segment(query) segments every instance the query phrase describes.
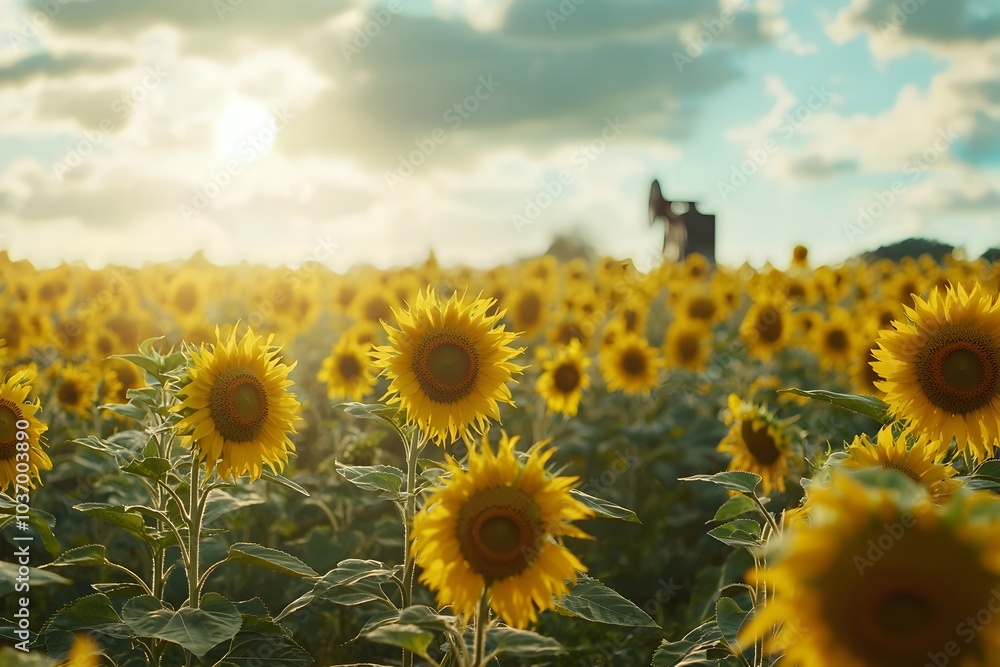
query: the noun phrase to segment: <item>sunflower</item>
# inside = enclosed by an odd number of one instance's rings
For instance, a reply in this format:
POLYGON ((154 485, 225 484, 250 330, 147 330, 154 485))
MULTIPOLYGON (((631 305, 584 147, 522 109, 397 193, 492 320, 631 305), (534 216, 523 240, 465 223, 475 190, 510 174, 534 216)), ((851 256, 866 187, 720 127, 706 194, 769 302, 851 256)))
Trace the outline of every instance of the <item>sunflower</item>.
POLYGON ((333 345, 330 355, 323 360, 317 379, 326 384, 328 397, 332 399, 344 397, 354 401, 360 401, 370 390, 374 384, 375 374, 368 351, 372 343, 366 345, 356 342, 353 336, 345 335, 333 345))
POLYGON ((372 324, 377 325, 381 322, 391 320, 394 310, 399 304, 396 299, 396 295, 390 291, 375 285, 371 285, 359 293, 353 302, 351 310, 355 322, 372 324))
POLYGON ((399 404, 409 423, 416 423, 426 436, 440 444, 487 428, 489 418, 499 419, 499 401, 513 405, 510 389, 505 385, 523 368, 510 362, 524 349, 509 347, 517 336, 498 323, 504 312, 487 317, 486 312, 493 302, 478 298, 467 302, 455 292, 447 301, 440 300, 432 288, 418 295, 412 309, 395 313, 399 330, 383 323, 389 337, 389 345, 376 347, 373 352, 375 366, 381 368, 391 382, 383 399, 390 405, 399 404))
POLYGON ((467 618, 472 616, 482 595, 489 594, 491 607, 510 626, 523 628, 537 620, 538 612, 554 608, 558 598, 568 592, 567 579, 575 581, 577 573, 587 570, 562 543, 562 537, 589 537, 570 522, 591 517, 594 513, 568 493, 579 482, 577 477, 548 475, 546 465, 554 452, 545 440, 532 447, 523 461, 519 461, 514 449, 518 439, 502 435, 495 455, 485 435, 481 446, 470 448, 467 471, 447 455, 448 480, 435 490, 414 520, 413 539, 415 562, 423 568, 420 580, 434 590, 440 606, 448 605, 467 618))
POLYGON ((769 493, 775 490, 785 492, 785 479, 789 473, 790 438, 785 424, 764 408, 741 400, 736 394, 730 394, 725 421, 731 429, 719 444, 717 450, 729 454, 731 458, 729 469, 747 471, 760 475, 763 493, 769 493))
POLYGON ((885 380, 875 385, 886 393, 885 399, 894 415, 908 421, 910 426, 947 446, 954 436, 960 449, 979 461, 989 458, 1000 431, 1000 304, 976 286, 969 293, 961 286, 944 294, 935 291, 927 302, 916 296, 916 307, 905 309, 910 322, 894 322, 894 330, 881 331, 873 367, 885 380))
POLYGON ((615 336, 615 342, 600 352, 600 371, 609 391, 621 390, 628 394, 639 394, 648 395, 651 389, 657 385, 662 361, 655 348, 649 345, 644 337, 626 333, 615 336))
POLYGON ((873 364, 878 361, 875 355, 875 344, 872 336, 868 336, 863 339, 869 342, 865 344, 856 346, 854 352, 854 360, 852 364, 852 383, 855 391, 862 394, 874 395, 880 397, 884 394, 877 385, 884 379, 873 369, 873 364))
POLYGON ((710 344, 713 338, 712 330, 703 325, 685 320, 676 320, 671 324, 666 333, 662 347, 667 367, 679 367, 694 371, 700 371, 705 369, 710 355, 710 344))
POLYGON ((128 403, 128 390, 141 388, 146 385, 144 372, 137 366, 123 359, 114 358, 108 360, 105 365, 105 372, 104 401, 108 403, 128 403))
POLYGON ((548 293, 544 284, 538 281, 529 281, 511 294, 509 300, 505 306, 514 330, 521 332, 524 336, 528 336, 538 331, 542 326, 546 318, 547 312, 546 300, 548 293))
POLYGON ((849 314, 844 310, 837 308, 833 308, 828 311, 828 318, 822 321, 812 330, 813 338, 813 348, 816 352, 820 366, 824 368, 845 370, 849 367, 853 357, 856 345, 855 337, 856 325, 849 314))
POLYGON ((762 297, 749 308, 740 326, 740 333, 753 353, 764 359, 770 359, 773 354, 784 347, 792 332, 793 324, 789 320, 789 314, 784 304, 769 297, 762 297))
POLYGON ((289 450, 295 450, 288 435, 295 431, 293 423, 298 419, 299 402, 289 388, 293 383, 286 377, 291 368, 277 359, 279 350, 272 345, 273 336, 265 340, 248 330, 239 341, 234 330, 225 338, 217 332, 215 344, 191 349, 188 367, 188 381, 177 393, 184 398, 172 411, 181 411, 185 416, 175 427, 185 435, 186 444, 193 440, 197 455, 206 462, 208 474, 217 468, 220 478, 241 476, 248 472, 253 481, 261 475, 263 462, 279 473, 287 461, 289 450))
POLYGON ((5 491, 16 483, 35 487, 34 480, 40 480, 39 470, 52 470, 52 462, 44 451, 41 436, 48 428, 36 416, 41 404, 30 401, 31 386, 27 381, 27 372, 21 371, 7 378, 0 386, 0 491, 5 491), (27 482, 23 480, 26 472, 27 482))
POLYGON ((1000 593, 1000 533, 996 529, 996 500, 986 492, 956 494, 945 508, 926 502, 926 495, 911 487, 891 489, 865 486, 846 472, 835 473, 829 486, 811 488, 808 496, 809 522, 795 524, 783 537, 766 570, 757 572, 775 591, 740 634, 740 644, 749 645, 754 638, 767 638, 765 646, 772 654, 784 653, 781 663, 810 667, 876 667, 931 664, 975 667, 1000 664, 1000 623, 992 622, 1000 593))
POLYGON ((941 451, 940 443, 930 441, 924 436, 919 437, 908 450, 906 435, 894 437, 891 427, 884 427, 879 432, 874 443, 864 434, 857 436, 847 450, 847 456, 840 464, 849 469, 880 468, 891 469, 904 474, 913 481, 926 487, 935 501, 941 501, 951 495, 961 483, 951 479, 958 471, 952 467, 942 463, 946 453, 941 451))
POLYGON ((46 371, 46 375, 51 379, 54 396, 59 404, 67 413, 76 415, 82 418, 89 418, 97 397, 98 385, 101 379, 99 375, 94 373, 89 367, 70 364, 65 364, 60 361, 55 364, 46 371))
POLYGON ((590 381, 587 369, 591 362, 584 354, 580 344, 577 340, 572 340, 568 346, 560 347, 554 358, 543 362, 543 371, 536 384, 536 391, 546 399, 549 410, 571 416, 576 416, 583 391, 589 387, 590 381))

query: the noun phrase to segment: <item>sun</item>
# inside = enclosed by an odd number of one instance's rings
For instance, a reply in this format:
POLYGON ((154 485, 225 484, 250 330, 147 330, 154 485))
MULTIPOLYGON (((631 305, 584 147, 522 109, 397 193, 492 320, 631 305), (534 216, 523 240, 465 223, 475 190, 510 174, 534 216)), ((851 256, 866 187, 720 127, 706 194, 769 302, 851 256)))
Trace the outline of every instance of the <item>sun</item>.
POLYGON ((268 155, 273 148, 276 138, 275 118, 268 108, 256 101, 240 96, 229 99, 217 119, 214 128, 214 139, 216 155, 221 159, 246 163, 254 162, 268 155))

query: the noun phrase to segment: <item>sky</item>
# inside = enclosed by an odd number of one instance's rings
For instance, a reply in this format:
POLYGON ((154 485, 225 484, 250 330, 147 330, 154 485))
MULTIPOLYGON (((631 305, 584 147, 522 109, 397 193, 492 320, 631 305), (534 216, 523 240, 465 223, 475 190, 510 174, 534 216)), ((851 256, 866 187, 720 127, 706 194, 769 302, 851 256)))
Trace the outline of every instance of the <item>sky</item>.
POLYGON ((0 248, 43 267, 80 260, 93 267, 177 260, 201 251, 215 263, 299 264, 316 259, 339 271, 356 264, 398 266, 421 261, 432 248, 441 263, 485 267, 544 252, 556 234, 578 234, 602 253, 651 265, 662 243, 662 227, 649 227, 646 208, 651 180, 658 178, 668 198, 689 201, 717 217, 719 262, 787 265, 793 245, 806 244, 817 262, 833 262, 908 236, 925 236, 963 247, 973 256, 1000 243, 1000 2, 990 0, 377 0, 0 0, 0 248))

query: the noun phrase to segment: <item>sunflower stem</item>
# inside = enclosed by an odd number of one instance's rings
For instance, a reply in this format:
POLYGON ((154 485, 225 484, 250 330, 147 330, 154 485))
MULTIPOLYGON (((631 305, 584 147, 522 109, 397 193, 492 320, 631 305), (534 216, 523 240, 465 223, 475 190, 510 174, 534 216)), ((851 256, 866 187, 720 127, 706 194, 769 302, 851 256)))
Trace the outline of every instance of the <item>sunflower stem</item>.
POLYGON ((475 628, 475 638, 473 667, 482 667, 485 653, 485 643, 486 633, 489 626, 489 588, 483 590, 476 617, 475 628))
POLYGON ((200 558, 199 545, 202 516, 199 498, 199 477, 200 467, 195 444, 193 445, 191 455, 191 467, 189 505, 189 520, 188 527, 189 531, 188 566, 187 576, 188 574, 189 593, 188 606, 197 609, 200 605, 200 595, 201 583, 199 579, 199 562, 200 558))
MULTIPOLYGON (((406 447, 407 462, 406 479, 406 499, 404 515, 404 575, 402 589, 402 600, 401 609, 405 609, 411 604, 414 572, 415 567, 412 546, 412 526, 416 511, 416 484, 417 462, 422 443, 419 437, 419 430, 414 427, 409 434, 408 441, 404 440, 406 447)), ((413 667, 413 653, 404 649, 403 654, 403 667, 413 667)))

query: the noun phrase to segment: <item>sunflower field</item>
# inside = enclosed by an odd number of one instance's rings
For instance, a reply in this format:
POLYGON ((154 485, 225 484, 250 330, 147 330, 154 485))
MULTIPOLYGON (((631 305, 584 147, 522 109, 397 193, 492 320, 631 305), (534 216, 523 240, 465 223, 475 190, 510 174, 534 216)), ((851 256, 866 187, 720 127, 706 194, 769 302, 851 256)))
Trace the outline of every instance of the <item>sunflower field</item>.
POLYGON ((925 667, 1000 665, 1000 463, 994 459, 1000 426, 1000 271, 993 263, 954 256, 813 266, 800 245, 787 268, 714 266, 698 255, 641 271, 629 261, 544 256, 486 270, 440 266, 434 258, 399 270, 215 266, 200 257, 170 265, 37 268, 0 254, 0 360, 0 561, 0 665, 193 665, 678 666, 925 667))

